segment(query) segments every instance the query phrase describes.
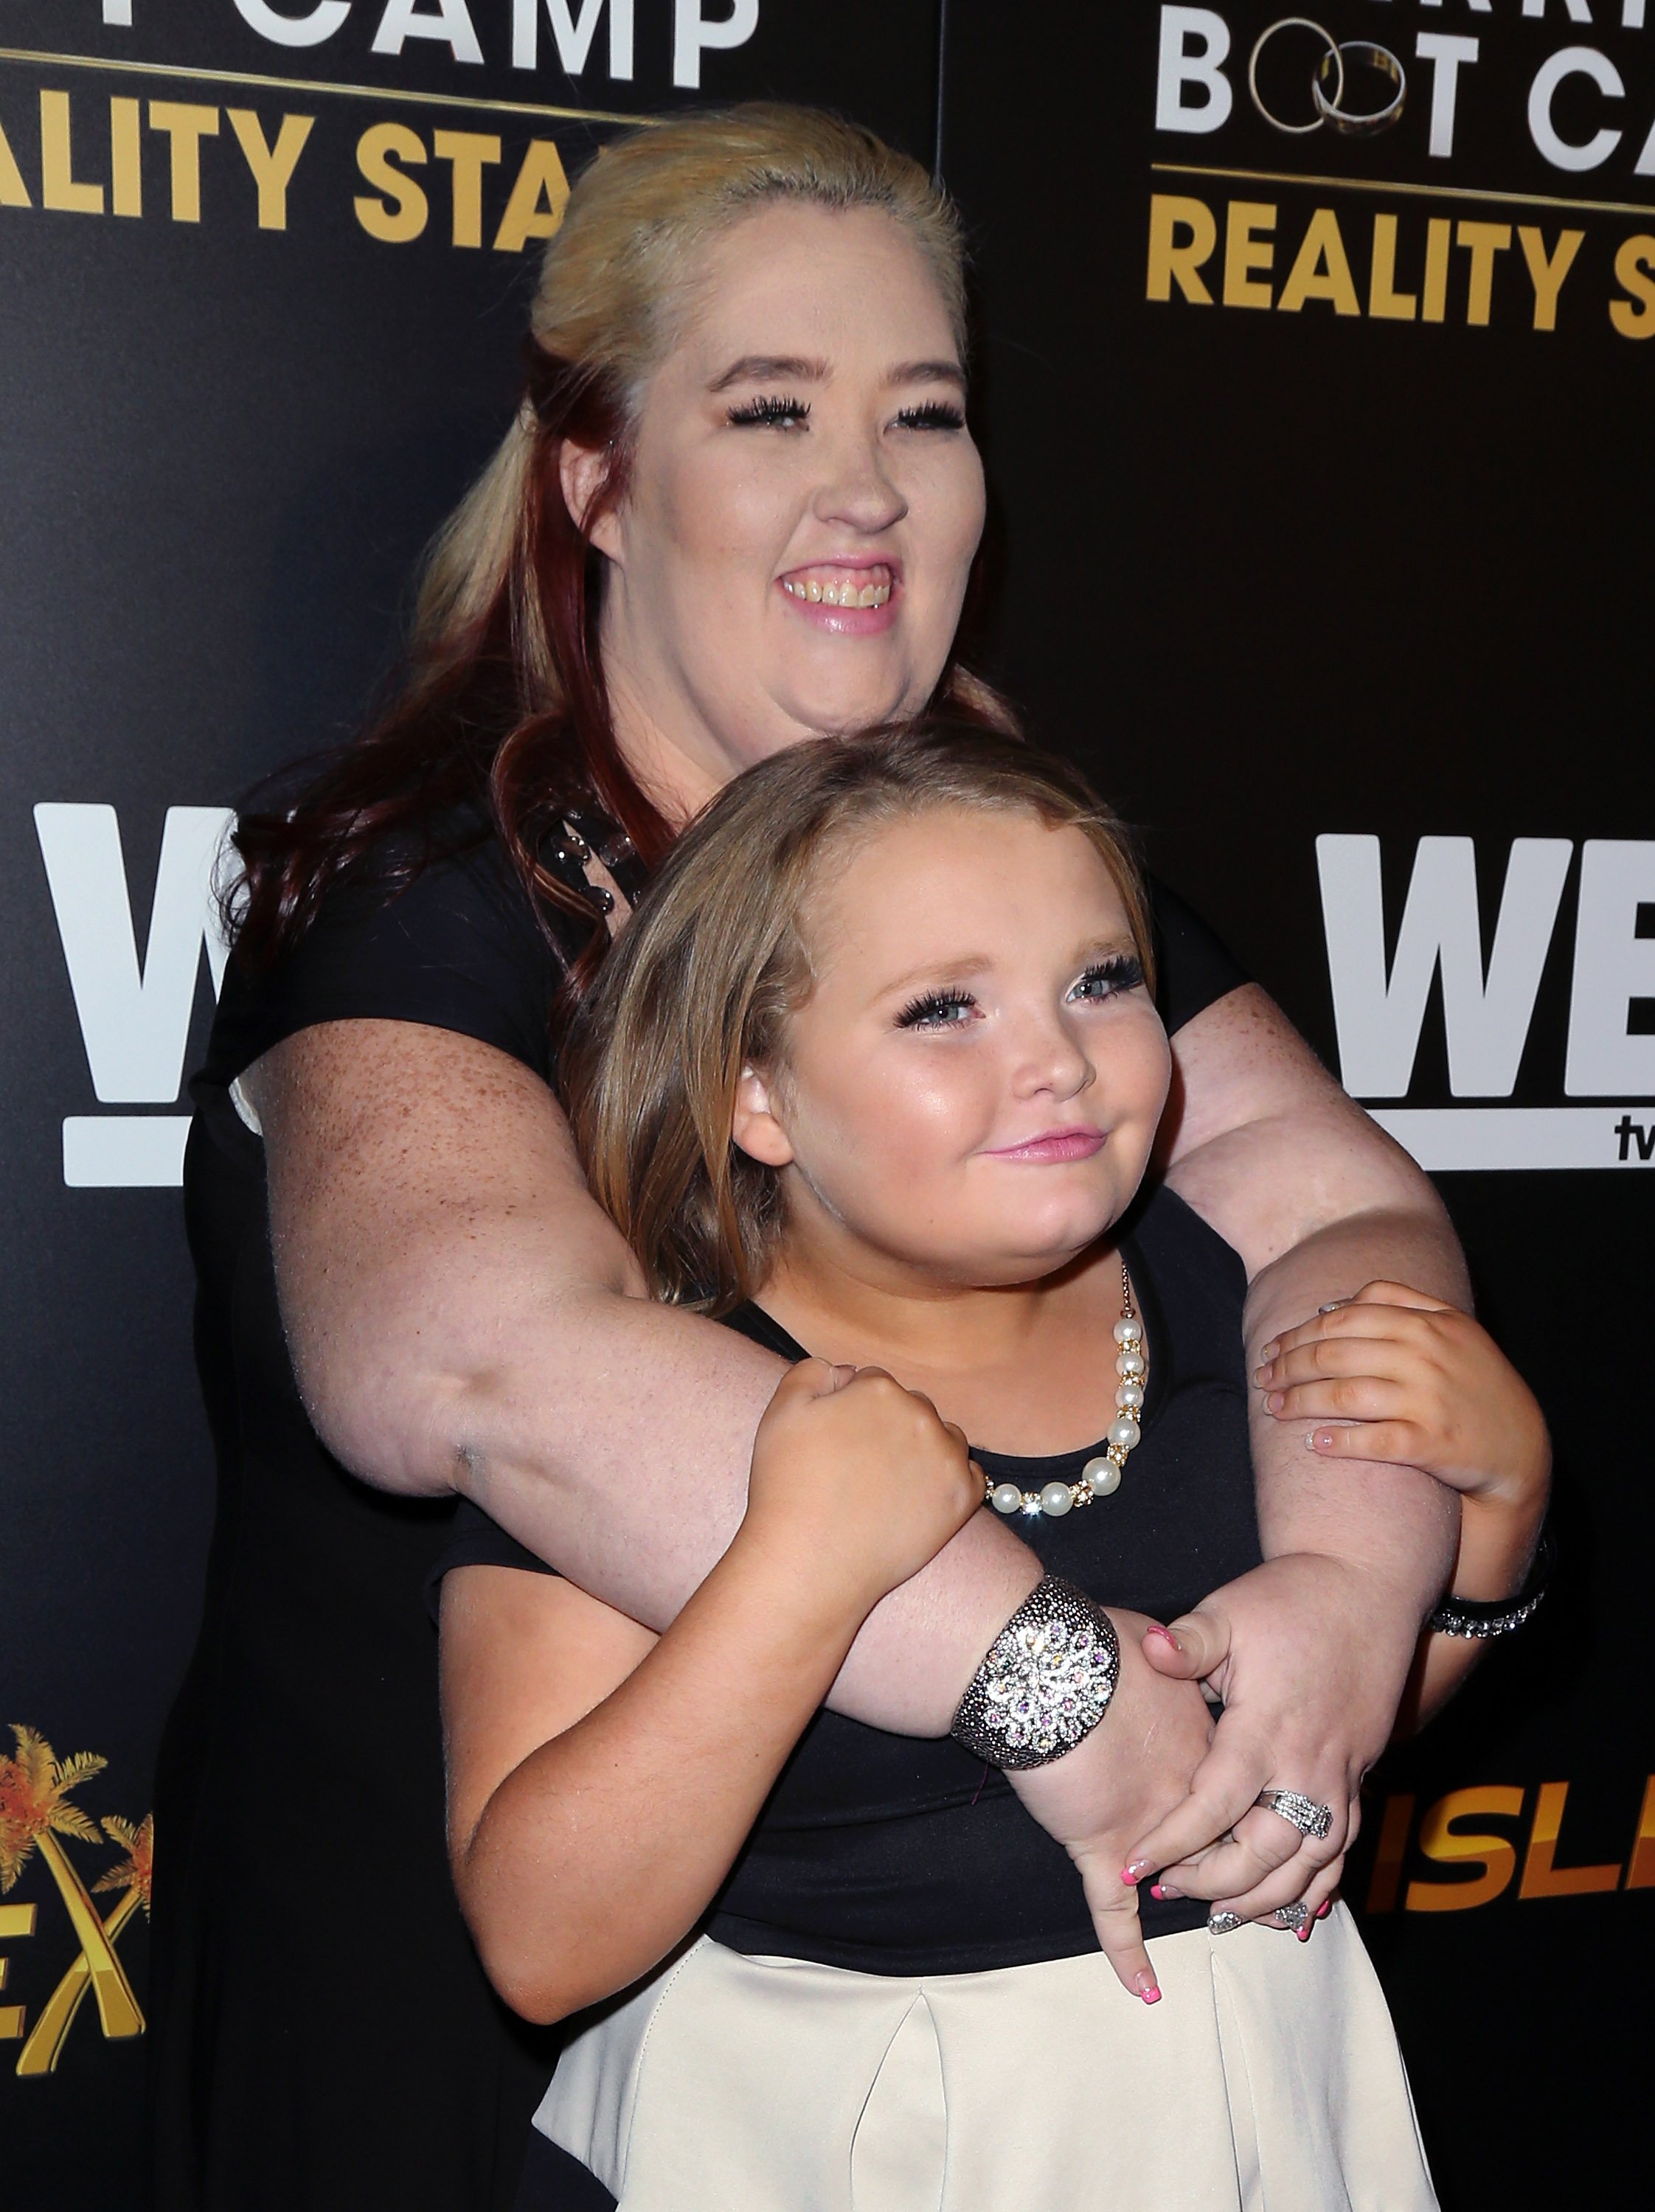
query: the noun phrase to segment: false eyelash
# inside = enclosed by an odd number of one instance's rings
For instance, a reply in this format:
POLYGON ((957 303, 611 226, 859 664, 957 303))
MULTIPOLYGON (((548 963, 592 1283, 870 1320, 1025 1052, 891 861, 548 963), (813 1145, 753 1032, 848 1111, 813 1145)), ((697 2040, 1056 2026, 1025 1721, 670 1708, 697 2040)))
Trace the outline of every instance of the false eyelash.
POLYGON ((910 1003, 897 1018, 897 1026, 900 1028, 914 1027, 952 1008, 970 1008, 975 1002, 970 994, 956 986, 946 989, 923 994, 910 1003))
POLYGON ((728 410, 727 419, 732 426, 764 425, 773 426, 809 420, 810 404, 790 398, 762 396, 728 410))
POLYGON ((1117 992, 1128 992, 1141 986, 1144 979, 1141 962, 1136 956, 1117 955, 1088 966, 1079 981, 1083 984, 1097 980, 1110 983, 1117 992))
POLYGON ((963 410, 952 404, 941 401, 928 401, 901 410, 896 419, 903 428, 958 430, 965 428, 965 419, 963 410))

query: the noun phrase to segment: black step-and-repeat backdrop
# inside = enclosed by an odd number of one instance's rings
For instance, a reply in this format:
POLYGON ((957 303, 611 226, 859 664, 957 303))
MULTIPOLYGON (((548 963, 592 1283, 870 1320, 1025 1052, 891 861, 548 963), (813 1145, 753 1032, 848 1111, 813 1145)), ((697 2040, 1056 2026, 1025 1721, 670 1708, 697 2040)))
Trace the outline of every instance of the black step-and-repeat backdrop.
MULTIPOLYGON (((5 1358, 0 1520, 0 2200, 31 2212, 137 2212, 152 1754, 194 1630, 212 1484, 189 1357, 190 1282, 176 1194, 192 1065, 222 967, 205 887, 230 806, 258 773, 347 732, 388 659, 419 546, 493 445, 513 400, 530 268, 581 162, 630 117, 765 92, 840 106, 940 164, 973 225, 981 295, 977 414, 996 509, 980 656, 1147 829, 1156 862, 1220 926, 1341 1073, 1441 1182, 1470 1251, 1484 1311, 1542 1395, 1559 1442, 1565 1580, 1554 1604, 1423 1741, 1381 1771, 1350 1888, 1396 2009, 1446 2203, 1562 2194, 1634 2124, 1655 1866, 1655 1747, 1639 1695, 1652 1539, 1642 1387, 1655 1111, 1655 786, 1645 739, 1655 321, 1655 21, 1640 0, 1325 0, 1308 22, 1272 4, 1014 7, 984 0, 9 0, 0 13, 0 1300, 5 1358)), ((248 1899, 287 1878, 247 1838, 248 1899)))

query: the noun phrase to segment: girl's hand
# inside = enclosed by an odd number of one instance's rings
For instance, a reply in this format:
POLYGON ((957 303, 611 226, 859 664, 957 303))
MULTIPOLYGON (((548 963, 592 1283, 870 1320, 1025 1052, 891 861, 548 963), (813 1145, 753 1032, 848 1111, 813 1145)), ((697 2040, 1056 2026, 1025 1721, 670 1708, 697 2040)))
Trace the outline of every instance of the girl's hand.
POLYGON ((855 1369, 812 1358, 799 1363, 782 1379, 755 1438, 747 1509, 737 1541, 745 1552, 762 1545, 774 1567, 818 1603, 861 1620, 883 1596, 928 1565, 983 1503, 984 1484, 962 1431, 940 1419, 930 1401, 878 1369, 855 1369))
POLYGON ((1123 1863, 1129 1847, 1147 1828, 1186 1802, 1192 1777, 1206 1755, 1214 1731, 1212 1716, 1196 1685, 1160 1676, 1145 1661, 1141 1644, 1153 1623, 1141 1614, 1108 1607, 1120 1645, 1120 1678, 1104 1718, 1074 1750, 1043 1766, 1007 1775, 1025 1808, 1068 1851, 1080 1875, 1099 1944, 1123 1986, 1147 2003, 1158 2002, 1160 1994, 1141 1931, 1136 1885, 1123 1877, 1123 1863))
POLYGON ((1322 1455, 1415 1465, 1467 1497, 1521 1509, 1544 1493, 1549 1470, 1549 1443, 1543 1418, 1532 1394, 1486 1332, 1468 1315, 1402 1285, 1373 1281, 1348 1300, 1263 1347, 1263 1363, 1254 1373, 1269 1411, 1282 1421, 1307 1419, 1319 1424, 1306 1434, 1306 1446, 1322 1455))

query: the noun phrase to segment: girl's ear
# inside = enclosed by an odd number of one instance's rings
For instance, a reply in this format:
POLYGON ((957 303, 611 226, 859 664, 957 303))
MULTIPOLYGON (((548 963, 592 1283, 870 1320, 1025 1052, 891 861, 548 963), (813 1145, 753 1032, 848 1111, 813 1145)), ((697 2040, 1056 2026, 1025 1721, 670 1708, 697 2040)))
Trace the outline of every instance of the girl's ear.
POLYGON ((582 447, 566 437, 559 448, 557 465, 565 506, 575 524, 598 551, 620 564, 622 561, 621 533, 612 508, 598 518, 588 533, 584 520, 605 473, 608 459, 606 449, 582 447))
POLYGON ((794 1156, 784 1127, 774 1109, 770 1081, 761 1073, 750 1066, 744 1068, 739 1082, 732 1130, 734 1143, 758 1163, 779 1169, 789 1165, 794 1156))

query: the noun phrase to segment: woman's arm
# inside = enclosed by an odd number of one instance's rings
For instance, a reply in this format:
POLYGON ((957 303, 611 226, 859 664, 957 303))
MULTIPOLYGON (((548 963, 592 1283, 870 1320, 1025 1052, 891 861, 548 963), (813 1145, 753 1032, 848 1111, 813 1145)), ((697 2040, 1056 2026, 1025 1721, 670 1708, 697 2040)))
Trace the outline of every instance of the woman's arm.
MULTIPOLYGON (((1451 1573, 1458 1531, 1455 1500, 1415 1468, 1387 1468, 1384 1480, 1312 1455, 1303 1447, 1309 1424, 1276 1419, 1258 1400, 1250 1428, 1265 1565, 1212 1595, 1191 1620, 1174 1624, 1177 1645, 1152 1638, 1147 1655, 1166 1672, 1221 1674, 1226 1713, 1187 1805, 1133 1850, 1134 1866, 1169 1866, 1231 1829, 1237 1838, 1204 1862, 1202 1890, 1252 1916, 1297 1898, 1350 1840, 1361 1778, 1389 1740, 1423 1622, 1451 1573), (1304 1838, 1272 1813, 1248 1809, 1266 1787, 1299 1790, 1333 1808, 1333 1828, 1323 1841, 1304 1838)), ((1244 1324, 1250 1368, 1263 1344, 1316 1309, 1379 1277, 1406 1280, 1454 1302, 1467 1298, 1463 1259, 1440 1203, 1421 1171, 1338 1089, 1266 994, 1250 984, 1226 995, 1175 1034, 1176 1098, 1165 1130, 1166 1180, 1241 1254, 1250 1281, 1244 1324)), ((1197 1877, 1186 1867, 1178 1880, 1193 1893, 1197 1877)))
MULTIPOLYGON (((305 1030, 264 1055, 247 1084, 265 1129, 277 1285, 298 1383, 318 1433, 350 1469, 377 1486, 417 1495, 460 1489, 520 1541, 595 1596, 653 1630, 671 1621, 727 1547, 744 1513, 754 1432, 785 1364, 728 1328, 646 1300, 630 1254, 587 1191, 560 1109, 542 1081, 509 1055, 456 1033, 398 1021, 350 1021, 305 1030)), ((832 1693, 837 1709, 897 1732, 941 1735, 984 1650, 1039 1577, 1034 1555, 992 1516, 977 1513, 932 1565, 878 1607, 832 1693)))
POLYGON ((505 1999, 532 2020, 555 2021, 625 1986, 654 1966, 697 1921, 726 1875, 793 1745, 819 1705, 872 1604, 925 1562, 981 1503, 982 1480, 958 1431, 945 1429, 928 1404, 880 1375, 833 1369, 812 1359, 787 1373, 758 1430, 747 1510, 733 1543, 660 1638, 560 1579, 493 1565, 459 1568, 444 1578, 441 1659, 451 1857, 460 1900, 490 1977, 505 1999))

